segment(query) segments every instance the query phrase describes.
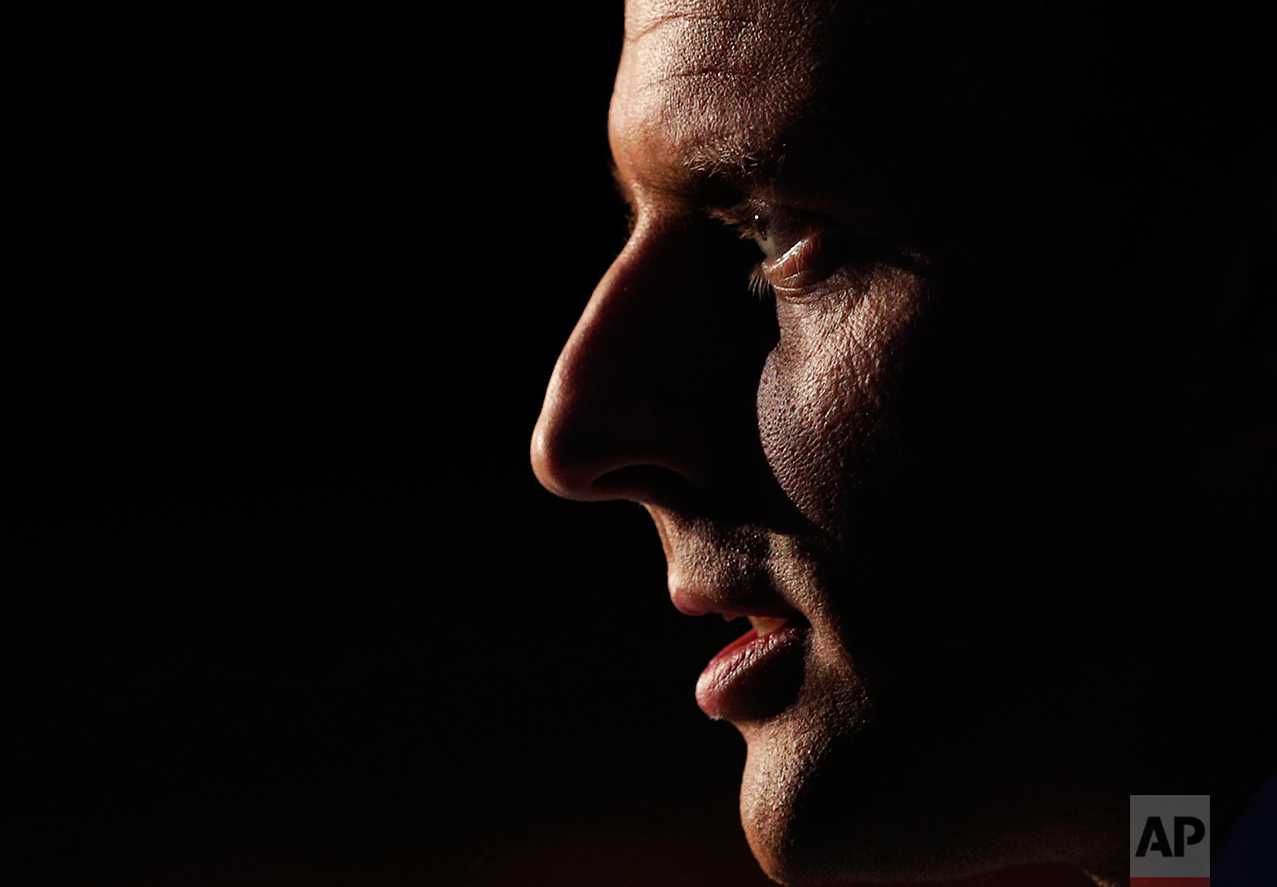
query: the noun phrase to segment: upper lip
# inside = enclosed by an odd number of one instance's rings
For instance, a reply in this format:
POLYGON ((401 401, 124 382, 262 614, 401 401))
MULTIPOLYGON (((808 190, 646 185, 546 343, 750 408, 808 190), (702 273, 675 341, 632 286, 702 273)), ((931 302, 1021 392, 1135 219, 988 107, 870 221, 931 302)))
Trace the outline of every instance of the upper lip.
POLYGON ((648 509, 660 535, 668 567, 668 589, 674 607, 687 616, 721 614, 729 620, 749 617, 779 619, 809 624, 803 613, 791 603, 771 564, 772 541, 755 527, 730 525, 724 526, 682 516, 650 505, 648 509))
POLYGON ((728 621, 739 618, 768 618, 792 621, 804 620, 800 612, 772 593, 765 596, 757 593, 735 594, 725 590, 721 593, 705 589, 677 587, 670 589, 671 599, 676 609, 687 615, 696 616, 721 613, 728 621))

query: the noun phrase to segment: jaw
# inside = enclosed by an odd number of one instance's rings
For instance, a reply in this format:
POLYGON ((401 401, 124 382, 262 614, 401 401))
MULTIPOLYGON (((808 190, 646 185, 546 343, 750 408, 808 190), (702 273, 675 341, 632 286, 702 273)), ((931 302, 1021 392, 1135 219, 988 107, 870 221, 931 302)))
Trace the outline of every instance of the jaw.
POLYGON ((861 681, 837 668, 811 662, 800 700, 775 718, 736 725, 748 745, 740 798, 741 823, 756 859, 769 877, 793 887, 844 882, 851 878, 875 881, 919 881, 962 878, 1019 866, 1054 866, 1065 883, 1072 873, 1085 872, 1100 883, 1120 878, 1126 856, 1126 795, 1073 760, 1031 760, 1045 726, 1026 713, 1034 724, 1019 736, 982 731, 979 711, 966 726, 942 719, 928 724, 896 720, 897 706, 885 711, 861 681))

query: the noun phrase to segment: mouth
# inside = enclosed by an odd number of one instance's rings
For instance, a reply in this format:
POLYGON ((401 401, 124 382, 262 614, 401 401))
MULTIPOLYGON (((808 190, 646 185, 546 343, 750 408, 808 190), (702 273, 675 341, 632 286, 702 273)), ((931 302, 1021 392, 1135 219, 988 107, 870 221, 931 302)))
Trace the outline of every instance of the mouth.
POLYGON ((699 677, 696 688, 696 701, 703 712, 711 718, 737 722, 761 720, 777 715, 795 701, 803 683, 807 626, 799 617, 747 616, 752 626, 750 630, 719 652, 709 663, 699 677))

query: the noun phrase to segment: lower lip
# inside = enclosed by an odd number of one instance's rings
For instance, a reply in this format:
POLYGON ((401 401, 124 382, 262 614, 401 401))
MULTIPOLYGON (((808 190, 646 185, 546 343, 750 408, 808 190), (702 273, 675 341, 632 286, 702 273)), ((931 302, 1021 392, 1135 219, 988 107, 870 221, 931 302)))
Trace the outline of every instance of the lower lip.
POLYGON ((799 627, 786 625, 761 638, 753 629, 715 656, 701 674, 695 689, 698 706, 710 717, 734 722, 766 719, 780 713, 796 699, 803 680, 804 666, 803 630, 799 627))

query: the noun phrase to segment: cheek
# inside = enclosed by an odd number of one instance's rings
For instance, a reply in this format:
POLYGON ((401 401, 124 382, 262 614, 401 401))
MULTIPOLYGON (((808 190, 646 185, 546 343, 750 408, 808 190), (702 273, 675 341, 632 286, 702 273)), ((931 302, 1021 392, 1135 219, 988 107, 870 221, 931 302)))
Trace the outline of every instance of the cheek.
POLYGON ((836 537, 846 531, 855 496, 871 479, 880 480, 880 471, 893 455, 895 432, 891 419, 892 381, 901 346, 917 314, 917 286, 904 287, 890 278, 876 281, 860 295, 817 302, 778 303, 779 341, 766 360, 757 398, 760 438, 769 466, 784 492, 807 519, 836 537))

